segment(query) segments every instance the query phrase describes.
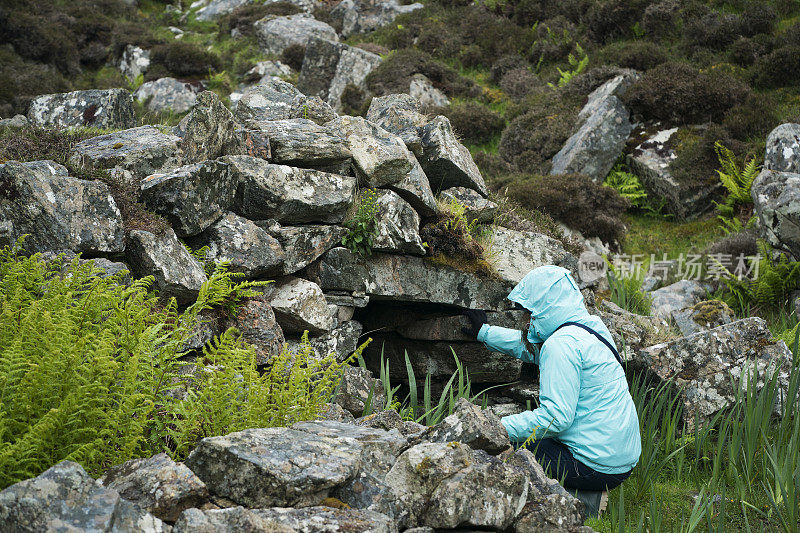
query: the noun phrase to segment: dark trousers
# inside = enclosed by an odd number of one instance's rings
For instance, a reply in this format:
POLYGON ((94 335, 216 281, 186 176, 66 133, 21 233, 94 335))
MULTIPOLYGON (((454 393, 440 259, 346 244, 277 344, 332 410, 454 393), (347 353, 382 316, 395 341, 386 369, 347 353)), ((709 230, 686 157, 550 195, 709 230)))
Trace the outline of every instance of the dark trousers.
POLYGON ((613 489, 621 484, 630 475, 631 471, 620 474, 608 474, 599 472, 584 464, 575 458, 566 445, 555 439, 549 438, 533 441, 526 446, 534 455, 549 477, 562 481, 565 488, 592 491, 601 491, 613 489))

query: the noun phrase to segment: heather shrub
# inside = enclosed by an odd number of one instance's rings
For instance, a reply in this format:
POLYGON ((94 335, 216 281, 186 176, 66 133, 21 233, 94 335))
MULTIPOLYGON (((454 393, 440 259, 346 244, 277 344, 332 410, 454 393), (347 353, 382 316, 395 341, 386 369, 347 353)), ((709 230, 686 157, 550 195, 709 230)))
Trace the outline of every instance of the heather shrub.
POLYGON ((491 81, 496 84, 499 84, 505 74, 513 70, 524 69, 530 67, 530 64, 521 55, 515 54, 501 56, 491 67, 491 81))
POLYGON ((673 35, 676 31, 678 26, 680 10, 680 5, 678 0, 665 0, 647 6, 642 17, 642 26, 648 37, 660 39, 673 35))
POLYGON ((305 54, 306 49, 305 46, 298 44, 293 44, 284 49, 281 55, 281 61, 297 71, 301 69, 305 54))
POLYGON ((0 117, 7 117, 20 113, 24 114, 32 97, 39 94, 66 92, 73 88, 71 83, 65 78, 63 74, 52 65, 23 59, 9 46, 0 46, 0 117))
POLYGON ((538 76, 534 74, 527 68, 523 68, 507 72, 500 81, 500 87, 503 92, 512 98, 517 100, 523 98, 536 89, 542 87, 543 83, 538 76))
POLYGON ((575 36, 577 32, 577 27, 563 17, 556 18, 544 21, 536 26, 535 36, 536 40, 531 47, 528 56, 531 61, 537 64, 541 62, 551 62, 564 60, 574 50, 576 43, 575 36))
POLYGON ((769 34, 773 32, 779 20, 779 17, 775 9, 769 4, 765 2, 752 1, 747 3, 741 15, 741 21, 740 28, 742 35, 750 37, 759 34, 769 34))
POLYGON ((641 20, 648 2, 641 0, 600 0, 592 3, 592 7, 587 11, 585 20, 590 38, 594 41, 601 44, 620 37, 632 36, 636 26, 641 20))
POLYGON ((575 100, 581 100, 587 96, 593 91, 607 81, 617 76, 631 71, 620 67, 615 66, 603 65, 588 70, 573 77, 565 87, 561 89, 563 98, 569 98, 575 100))
POLYGON ((647 71, 669 60, 669 54, 663 47, 655 43, 648 41, 625 41, 611 44, 605 47, 594 56, 598 63, 616 65, 620 67, 634 69, 640 71, 647 71))
POLYGON ((797 73, 800 72, 800 46, 794 45, 789 45, 777 49, 766 55, 758 59, 752 68, 752 78, 754 85, 763 88, 772 88, 790 86, 797 84, 797 73))
POLYGON ((490 184, 495 179, 512 173, 513 167, 499 155, 494 153, 482 150, 475 152, 473 159, 485 180, 490 184))
POLYGON ((780 123, 781 118, 778 111, 778 105, 771 96, 763 94, 754 94, 748 97, 746 101, 733 107, 725 113, 722 124, 734 139, 745 141, 751 138, 763 138, 780 123))
POLYGON ((697 18, 686 18, 686 27, 683 34, 684 45, 689 52, 698 49, 717 50, 724 50, 741 36, 741 21, 739 16, 731 14, 723 14, 716 12, 710 12, 704 16, 697 18))
POLYGON ((757 254, 758 250, 757 242, 758 236, 754 230, 744 230, 744 231, 727 235, 725 237, 711 245, 706 252, 708 254, 728 254, 735 258, 741 255, 748 256, 753 256, 757 254))
POLYGON ((276 2, 268 4, 249 4, 238 7, 230 13, 220 17, 217 23, 220 35, 230 35, 232 30, 236 30, 240 35, 247 36, 254 35, 254 23, 268 15, 283 16, 292 15, 303 11, 298 7, 288 2, 276 2))
POLYGON ((200 78, 207 77, 210 72, 220 70, 220 62, 219 57, 197 45, 186 42, 173 42, 173 43, 158 45, 151 50, 151 66, 145 76, 147 80, 157 79, 166 76, 171 76, 179 78, 200 78))
POLYGON ((479 90, 472 81, 459 75, 455 70, 434 60, 429 54, 415 49, 397 50, 391 54, 374 70, 367 76, 366 83, 371 93, 379 96, 389 94, 407 92, 412 75, 419 73, 423 74, 430 79, 434 86, 450 96, 471 95, 479 94, 479 90))
POLYGON ((745 37, 741 37, 730 46, 728 53, 728 59, 734 64, 743 67, 748 67, 754 64, 759 57, 765 53, 764 46, 760 46, 755 40, 745 37))
POLYGON ((642 78, 628 89, 623 98, 633 112, 640 114, 648 119, 662 120, 670 123, 681 124, 699 123, 721 119, 722 115, 730 108, 745 101, 750 92, 746 84, 728 74, 712 70, 700 71, 686 64, 670 62, 658 66, 644 74, 642 78))
POLYGON ((465 144, 484 144, 490 142, 503 131, 505 124, 504 118, 499 114, 482 105, 470 102, 452 104, 438 111, 449 119, 455 132, 465 144))
POLYGON ((700 185, 717 186, 719 182, 717 171, 719 164, 715 143, 720 142, 738 155, 747 151, 746 145, 731 138, 728 132, 721 125, 713 124, 704 129, 688 128, 679 131, 671 142, 675 142, 676 157, 670 164, 669 168, 671 173, 676 180, 683 183, 700 185))

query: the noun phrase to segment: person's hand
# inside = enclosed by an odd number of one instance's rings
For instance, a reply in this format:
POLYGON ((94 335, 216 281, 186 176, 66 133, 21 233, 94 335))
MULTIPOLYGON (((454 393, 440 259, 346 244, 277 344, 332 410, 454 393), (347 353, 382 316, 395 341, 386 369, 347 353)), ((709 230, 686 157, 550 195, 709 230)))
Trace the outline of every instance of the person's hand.
POLYGON ((462 315, 467 317, 471 324, 469 328, 466 327, 460 328, 465 335, 477 338, 482 325, 488 323, 487 313, 483 310, 470 309, 462 312, 462 315))

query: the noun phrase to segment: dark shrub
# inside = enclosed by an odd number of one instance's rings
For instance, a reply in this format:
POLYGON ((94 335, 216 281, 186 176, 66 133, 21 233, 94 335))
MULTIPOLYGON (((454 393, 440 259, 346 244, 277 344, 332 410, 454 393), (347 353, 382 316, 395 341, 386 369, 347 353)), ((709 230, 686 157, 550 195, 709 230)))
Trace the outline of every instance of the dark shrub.
POLYGON ((363 49, 374 54, 383 56, 387 54, 391 51, 389 49, 383 46, 376 43, 364 42, 356 45, 356 47, 363 49))
POLYGON ((557 1, 547 0, 517 0, 510 3, 511 15, 516 24, 523 26, 531 26, 537 22, 555 17, 560 15, 572 22, 576 24, 580 23, 589 6, 592 4, 594 0, 561 0, 557 1))
POLYGON ((632 42, 620 42, 609 45, 598 52, 597 57, 597 62, 643 71, 649 70, 669 60, 669 55, 663 47, 655 43, 647 41, 634 41, 632 42))
POLYGON ((741 33, 745 36, 753 36, 757 34, 769 34, 773 32, 778 21, 779 17, 775 9, 767 3, 754 1, 748 2, 741 16, 741 33))
POLYGON ((72 89, 72 85, 54 66, 26 60, 17 55, 10 45, 0 46, 0 116, 8 117, 17 114, 24 114, 32 97, 41 94, 65 92, 72 89))
POLYGON ((710 255, 713 254, 730 254, 735 259, 741 255, 748 256, 753 256, 758 253, 757 242, 757 234, 753 231, 745 231, 728 235, 721 240, 714 243, 709 247, 706 253, 710 255))
POLYGON ((562 90, 563 96, 579 100, 587 96, 598 87, 607 81, 617 76, 631 71, 629 71, 620 67, 604 65, 604 66, 593 68, 572 78, 568 84, 562 90))
POLYGON ((623 198, 612 188, 596 184, 587 176, 580 174, 569 174, 565 175, 536 175, 526 179, 516 179, 509 182, 504 188, 508 197, 514 200, 524 207, 541 211, 572 228, 579 230, 586 237, 598 237, 605 242, 618 242, 624 233, 625 227, 619 218, 629 206, 629 202, 623 198))
POLYGON ((254 28, 253 24, 257 21, 269 15, 284 16, 292 15, 302 11, 300 8, 288 2, 277 2, 266 5, 262 4, 243 5, 237 8, 232 12, 221 17, 218 21, 219 33, 222 35, 230 35, 231 31, 235 29, 242 35, 247 36, 254 34, 254 28))
POLYGON ((734 64, 744 67, 748 67, 754 64, 758 57, 764 53, 763 47, 759 46, 754 40, 746 37, 741 37, 731 45, 728 55, 730 61, 734 64))
POLYGON ((496 84, 499 84, 504 75, 509 71, 519 69, 527 68, 531 65, 523 57, 517 54, 511 54, 500 57, 491 67, 491 81, 496 84))
POLYGON ((505 120, 501 115, 479 104, 469 102, 453 104, 440 110, 441 114, 446 115, 461 140, 467 144, 483 144, 491 141, 502 132, 505 125, 505 120))
POLYGON ((407 92, 412 75, 419 73, 423 74, 430 79, 434 86, 450 96, 475 95, 480 94, 480 89, 470 80, 461 76, 454 70, 436 61, 423 51, 412 49, 407 49, 394 52, 369 74, 366 81, 370 92, 377 96, 407 92))
POLYGON ((705 129, 688 128, 680 131, 673 138, 677 137, 676 158, 670 164, 669 168, 671 173, 676 180, 684 184, 715 185, 720 182, 716 171, 719 167, 718 157, 715 148, 715 143, 719 141, 739 156, 747 150, 746 145, 731 139, 729 134, 721 125, 713 124, 705 129))
POLYGON ((415 44, 417 48, 436 57, 451 57, 457 55, 464 43, 456 28, 451 27, 443 22, 438 21, 434 22, 430 22, 421 30, 415 44))
POLYGON ((523 98, 539 87, 543 86, 543 82, 527 68, 522 68, 509 71, 505 74, 500 82, 500 89, 509 96, 515 99, 519 99, 523 98))
POLYGON ((778 107, 775 101, 767 95, 752 95, 743 103, 735 106, 726 113, 723 120, 723 125, 734 139, 745 141, 751 138, 763 138, 780 123, 780 117, 777 111, 778 107))
POLYGON ((649 37, 659 39, 673 35, 676 31, 679 19, 680 5, 678 0, 666 0, 650 5, 645 9, 642 19, 643 28, 649 37))
POLYGON ((347 115, 354 116, 365 116, 369 106, 368 99, 363 90, 352 84, 347 84, 341 94, 342 113, 347 115))
POLYGON ((66 16, 55 18, 21 11, 13 12, 2 9, 0 13, 0 33, 2 41, 12 44, 17 54, 24 58, 52 64, 65 74, 75 74, 79 69, 79 54, 72 32, 68 31, 66 16))
POLYGON ((731 14, 722 14, 715 12, 711 12, 700 18, 687 18, 684 33, 684 44, 689 52, 699 49, 722 50, 729 46, 741 35, 740 27, 741 21, 739 16, 731 14))
POLYGON ((305 55, 306 47, 299 44, 293 44, 284 49, 281 55, 281 61, 297 71, 301 69, 305 55))
POLYGON ((586 16, 586 22, 589 29, 589 35, 594 42, 605 43, 613 39, 632 35, 634 26, 641 21, 648 2, 641 0, 601 0, 593 3, 586 16))
POLYGON ((481 276, 487 276, 491 274, 491 268, 484 256, 484 249, 475 239, 470 232, 465 219, 456 217, 447 211, 443 211, 420 228, 420 236, 427 245, 427 255, 436 260, 460 269, 470 271, 481 276))
POLYGON ((686 64, 672 62, 660 65, 649 71, 627 91, 623 98, 633 112, 640 114, 649 119, 663 120, 674 124, 689 124, 721 119, 722 115, 730 108, 745 101, 750 92, 747 85, 730 75, 715 71, 702 72, 686 64))
POLYGON ((509 174, 513 172, 513 167, 501 157, 497 154, 481 150, 474 154, 474 160, 484 178, 489 184, 496 179, 509 174))
POLYGON ((458 55, 461 65, 468 68, 480 66, 484 60, 484 54, 482 48, 476 44, 472 44, 462 48, 458 55))
POLYGON ((775 0, 776 9, 780 16, 784 18, 788 18, 796 14, 800 8, 800 4, 795 0, 775 0))
POLYGON ((540 61, 547 62, 559 61, 565 59, 575 48, 577 30, 576 26, 563 17, 556 17, 556 18, 545 21, 538 25, 536 29, 535 41, 530 49, 529 58, 532 62, 539 63, 540 61))
POLYGON ((790 45, 778 49, 773 51, 769 54, 758 59, 753 68, 753 82, 756 86, 764 88, 772 88, 796 85, 797 81, 797 76, 800 71, 800 46, 790 45))
POLYGON ((151 67, 147 73, 147 79, 156 79, 163 76, 162 72, 180 78, 198 78, 208 76, 209 72, 218 70, 220 66, 219 58, 215 55, 194 44, 181 42, 175 42, 154 47, 151 51, 151 67))

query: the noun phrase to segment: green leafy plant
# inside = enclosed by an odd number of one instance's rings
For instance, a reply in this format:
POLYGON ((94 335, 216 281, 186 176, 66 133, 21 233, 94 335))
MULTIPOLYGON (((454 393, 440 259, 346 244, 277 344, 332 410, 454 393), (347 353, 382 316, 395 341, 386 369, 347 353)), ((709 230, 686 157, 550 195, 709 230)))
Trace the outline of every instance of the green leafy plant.
POLYGON ((131 92, 135 92, 138 88, 142 86, 144 82, 144 74, 139 74, 133 79, 128 81, 128 88, 131 92))
POLYGON ((371 189, 361 191, 358 207, 354 215, 347 221, 343 224, 350 230, 342 239, 341 244, 353 252, 363 256, 369 256, 372 252, 372 248, 377 232, 376 220, 379 210, 377 203, 377 195, 375 191, 371 189))
POLYGON ((632 208, 640 211, 647 216, 666 217, 672 216, 662 212, 667 200, 662 198, 658 203, 654 203, 649 197, 638 177, 634 174, 626 170, 624 163, 617 163, 612 170, 604 180, 604 185, 615 189, 621 196, 629 201, 632 208))
POLYGON ((557 83, 558 84, 548 83, 551 88, 562 87, 566 86, 573 78, 584 71, 588 65, 589 61, 589 58, 580 45, 576 43, 576 54, 570 53, 568 59, 571 69, 567 70, 562 70, 561 68, 557 67, 560 77, 557 83))
POLYGON ((649 315, 651 310, 652 301, 652 297, 641 290, 643 279, 636 275, 627 277, 621 276, 616 270, 613 265, 606 260, 608 265, 607 274, 607 278, 610 289, 610 300, 627 311, 642 315, 649 315))
POLYGON ((735 154, 721 143, 716 141, 715 148, 721 168, 717 172, 721 182, 727 191, 727 195, 723 203, 715 203, 720 214, 719 218, 725 226, 728 232, 739 230, 752 223, 752 208, 751 187, 761 168, 757 158, 753 156, 745 163, 744 167, 740 167, 736 160, 735 154))

